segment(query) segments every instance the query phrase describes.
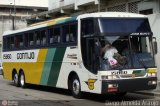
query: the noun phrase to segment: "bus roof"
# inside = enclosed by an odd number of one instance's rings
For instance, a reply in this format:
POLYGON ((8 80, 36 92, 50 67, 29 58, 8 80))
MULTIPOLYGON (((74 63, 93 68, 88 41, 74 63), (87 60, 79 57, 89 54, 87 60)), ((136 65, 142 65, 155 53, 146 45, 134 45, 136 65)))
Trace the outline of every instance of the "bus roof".
POLYGON ((133 13, 121 12, 99 12, 95 13, 91 13, 80 15, 76 18, 79 19, 80 19, 92 17, 112 17, 123 18, 127 17, 125 18, 147 18, 147 16, 145 15, 133 13))
POLYGON ((14 30, 5 31, 3 34, 3 36, 14 34, 18 33, 32 30, 45 27, 54 25, 64 23, 71 21, 77 20, 75 19, 78 17, 60 17, 62 18, 58 18, 46 21, 34 24, 28 27, 22 29, 16 30, 12 31, 14 30))
POLYGON ((67 22, 76 20, 85 18, 94 17, 117 17, 121 18, 119 17, 124 18, 124 17, 129 18, 147 18, 147 16, 133 13, 117 12, 99 12, 97 13, 91 13, 79 15, 77 18, 77 16, 73 17, 63 17, 50 20, 34 24, 28 27, 21 29, 12 31, 11 29, 11 31, 7 31, 3 33, 3 36, 8 35, 14 34, 18 33, 32 30, 45 27, 58 24, 62 23, 66 23, 67 22))

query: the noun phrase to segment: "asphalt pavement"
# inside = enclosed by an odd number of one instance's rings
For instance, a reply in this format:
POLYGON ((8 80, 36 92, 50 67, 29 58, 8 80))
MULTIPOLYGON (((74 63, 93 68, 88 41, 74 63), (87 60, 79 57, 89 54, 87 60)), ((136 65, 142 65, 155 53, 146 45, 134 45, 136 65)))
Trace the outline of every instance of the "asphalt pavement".
POLYGON ((125 96, 120 98, 115 96, 116 95, 101 95, 86 93, 84 93, 84 95, 82 99, 77 99, 73 98, 71 94, 68 90, 60 89, 49 87, 32 85, 28 85, 27 88, 23 89, 24 88, 16 87, 14 86, 12 81, 10 81, 4 80, 2 76, 0 76, 0 106, 5 106, 7 103, 7 106, 13 106, 11 105, 18 106, 16 105, 21 106, 123 106, 121 105, 130 106, 134 106, 132 105, 141 106, 143 105, 148 106, 160 106, 160 96, 141 94, 143 93, 129 93, 125 96))

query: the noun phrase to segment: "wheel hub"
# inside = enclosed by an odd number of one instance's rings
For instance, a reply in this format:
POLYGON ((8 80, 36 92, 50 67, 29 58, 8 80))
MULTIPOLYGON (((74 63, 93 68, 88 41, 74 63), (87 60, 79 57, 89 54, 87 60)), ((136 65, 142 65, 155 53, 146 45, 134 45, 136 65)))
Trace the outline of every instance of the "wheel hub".
POLYGON ((78 80, 76 78, 73 82, 73 92, 76 94, 78 94, 80 89, 80 85, 78 80))
POLYGON ((16 73, 14 76, 14 83, 17 84, 18 82, 18 75, 16 73))
POLYGON ((24 76, 25 75, 21 74, 20 80, 22 87, 24 84, 24 76))

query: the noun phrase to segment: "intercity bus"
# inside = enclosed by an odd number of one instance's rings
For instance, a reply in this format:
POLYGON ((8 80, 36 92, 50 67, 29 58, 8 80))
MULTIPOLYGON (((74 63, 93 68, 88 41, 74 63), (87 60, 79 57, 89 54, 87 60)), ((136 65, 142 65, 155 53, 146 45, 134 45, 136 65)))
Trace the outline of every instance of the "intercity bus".
POLYGON ((98 13, 93 13, 85 14, 73 17, 63 17, 39 23, 33 25, 23 29, 12 31, 8 31, 3 34, 3 51, 2 55, 3 59, 3 67, 4 79, 13 80, 15 86, 19 86, 24 87, 28 84, 33 84, 67 89, 71 90, 74 97, 79 98, 81 97, 82 92, 86 92, 100 94, 107 94, 124 95, 128 92, 134 91, 155 89, 157 84, 157 69, 155 63, 155 56, 157 49, 156 44, 157 44, 152 35, 153 35, 147 17, 139 14, 115 12, 100 12, 98 13), (113 54, 113 58, 118 62, 111 65, 107 58, 104 58, 104 53, 101 53, 101 48, 103 48, 108 41, 118 52, 118 59, 113 54))

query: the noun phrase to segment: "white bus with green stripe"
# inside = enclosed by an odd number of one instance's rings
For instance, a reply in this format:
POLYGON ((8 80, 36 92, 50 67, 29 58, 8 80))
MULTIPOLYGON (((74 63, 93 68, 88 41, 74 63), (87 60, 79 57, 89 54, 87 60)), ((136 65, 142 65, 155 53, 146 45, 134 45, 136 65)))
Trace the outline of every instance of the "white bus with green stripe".
POLYGON ((80 15, 76 17, 65 17, 51 20, 35 24, 27 28, 18 30, 5 32, 3 35, 3 51, 2 55, 3 59, 3 71, 4 79, 12 80, 16 86, 26 87, 26 84, 33 84, 67 89, 71 90, 73 96, 78 98, 81 96, 82 92, 86 92, 100 94, 107 94, 111 93, 119 95, 123 95, 127 92, 145 90, 155 89, 157 84, 157 70, 154 59, 157 50, 156 47, 156 42, 153 38, 151 29, 147 17, 143 15, 129 13, 111 12, 100 12, 98 13, 93 13, 80 15), (112 57, 117 59, 118 64, 114 67, 110 65, 107 58, 104 58, 103 53, 101 53, 101 47, 102 49, 107 41, 108 42, 117 49, 120 58, 112 57))

